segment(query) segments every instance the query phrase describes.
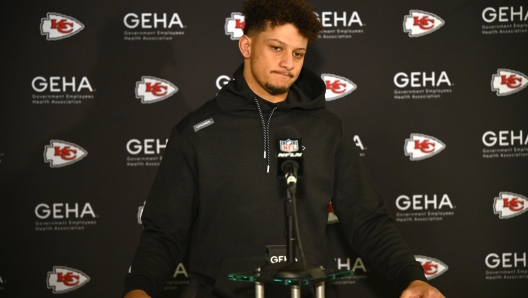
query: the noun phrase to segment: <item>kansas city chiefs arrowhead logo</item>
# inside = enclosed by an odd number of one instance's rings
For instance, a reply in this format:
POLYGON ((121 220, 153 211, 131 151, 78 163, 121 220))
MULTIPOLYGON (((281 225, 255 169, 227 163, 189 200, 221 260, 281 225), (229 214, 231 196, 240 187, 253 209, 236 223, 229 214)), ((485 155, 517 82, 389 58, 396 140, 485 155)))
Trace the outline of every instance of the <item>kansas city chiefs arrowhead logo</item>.
POLYGON ((243 32, 245 25, 245 19, 244 15, 238 12, 232 12, 230 18, 226 18, 225 27, 225 33, 226 35, 230 35, 231 40, 239 40, 242 35, 244 34, 243 32))
POLYGON ((50 163, 50 167, 54 168, 67 166, 79 161, 87 156, 88 152, 81 147, 75 144, 60 140, 51 140, 50 145, 45 147, 44 152, 44 162, 50 163))
POLYGON ((496 92, 497 96, 506 96, 520 91, 528 86, 528 76, 520 72, 512 70, 506 69, 498 69, 496 74, 492 75, 491 86, 491 90, 496 92))
POLYGON ((46 40, 57 40, 67 38, 78 33, 83 29, 84 29, 84 25, 79 21, 72 17, 64 15, 57 13, 47 13, 47 18, 41 18, 41 35, 46 35, 46 40))
POLYGON ((137 216, 139 225, 140 224, 142 224, 142 216, 145 204, 146 204, 146 202, 145 200, 143 206, 138 207, 138 211, 137 216))
POLYGON ((405 15, 403 23, 403 28, 404 32, 409 33, 409 37, 418 37, 429 34, 437 30, 446 23, 439 17, 434 14, 428 12, 417 10, 410 10, 410 15, 405 15))
POLYGON ((75 290, 83 286, 90 281, 90 277, 84 273, 78 270, 66 267, 60 266, 54 266, 52 271, 48 272, 47 279, 47 285, 48 289, 52 289, 54 294, 58 294, 67 292, 75 290))
POLYGON ((332 74, 322 74, 321 77, 324 82, 326 86, 326 90, 325 97, 326 101, 331 101, 336 99, 341 98, 351 93, 357 89, 357 85, 347 78, 332 74))
POLYGON ((410 157, 410 160, 414 161, 421 160, 431 157, 439 153, 445 149, 446 145, 442 142, 436 138, 429 136, 416 133, 411 134, 409 139, 406 139, 405 143, 404 148, 405 155, 410 157))
POLYGON ((334 212, 333 207, 331 203, 329 203, 328 206, 328 215, 327 224, 331 224, 338 223, 339 221, 337 216, 334 212))
POLYGON ((435 278, 446 272, 448 270, 448 266, 444 263, 434 258, 429 257, 425 256, 415 255, 415 257, 416 261, 420 262, 424 270, 424 273, 427 279, 430 280, 435 278))
POLYGON ((178 87, 177 87, 169 81, 158 78, 147 76, 143 76, 141 80, 136 83, 136 98, 141 99, 141 103, 145 104, 149 104, 164 100, 168 98, 174 94, 178 91, 178 87))
POLYGON ((500 192, 499 197, 495 197, 493 208, 494 210, 494 214, 498 214, 500 219, 506 219, 514 217, 520 215, 528 210, 528 198, 522 195, 517 194, 509 192, 500 192))

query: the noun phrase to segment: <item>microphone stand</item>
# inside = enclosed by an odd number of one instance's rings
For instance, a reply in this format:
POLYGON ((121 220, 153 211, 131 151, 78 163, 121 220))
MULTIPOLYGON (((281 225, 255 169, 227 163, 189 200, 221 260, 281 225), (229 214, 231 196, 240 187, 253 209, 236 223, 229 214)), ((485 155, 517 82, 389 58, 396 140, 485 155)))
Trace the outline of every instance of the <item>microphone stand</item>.
POLYGON ((324 298, 324 281, 326 276, 322 267, 312 264, 306 262, 300 239, 298 233, 298 221, 295 216, 296 206, 296 188, 298 164, 294 161, 287 161, 282 166, 284 171, 287 185, 287 198, 284 202, 284 209, 286 220, 286 235, 287 257, 286 263, 269 264, 262 267, 259 273, 263 279, 278 278, 300 281, 299 285, 291 284, 291 298, 300 298, 300 287, 303 283, 303 279, 311 278, 318 282, 316 291, 317 293, 317 298, 324 298), (296 261, 296 244, 299 244, 302 262, 296 261))

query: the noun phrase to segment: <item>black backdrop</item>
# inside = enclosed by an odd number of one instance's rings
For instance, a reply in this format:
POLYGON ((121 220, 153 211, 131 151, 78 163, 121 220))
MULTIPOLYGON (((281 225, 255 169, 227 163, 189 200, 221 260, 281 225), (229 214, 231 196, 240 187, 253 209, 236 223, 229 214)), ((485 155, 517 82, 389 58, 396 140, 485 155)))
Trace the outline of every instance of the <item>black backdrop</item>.
MULTIPOLYGON (((171 128, 186 114, 211 99, 242 61, 234 35, 241 1, 72 1, 16 2, 2 9, 3 66, 0 143, 0 238, 0 297, 47 297, 59 292, 72 297, 119 297, 142 228, 137 217, 150 188, 171 128), (161 95, 170 83, 176 92, 161 95), (147 87, 144 77, 154 78, 147 87)), ((341 117, 352 131, 367 166, 384 195, 391 214, 433 283, 448 297, 525 297, 528 290, 527 239, 528 179, 528 90, 522 90, 528 85, 528 4, 522 0, 451 1, 312 1, 325 28, 320 40, 310 45, 305 65, 327 80, 328 108, 341 117)), ((355 276, 336 283, 342 297, 398 297, 398 293, 344 243, 338 224, 329 224, 328 232, 334 244, 336 258, 341 268, 355 268, 355 276)), ((175 272, 162 297, 177 297, 187 283, 185 261, 175 272)))

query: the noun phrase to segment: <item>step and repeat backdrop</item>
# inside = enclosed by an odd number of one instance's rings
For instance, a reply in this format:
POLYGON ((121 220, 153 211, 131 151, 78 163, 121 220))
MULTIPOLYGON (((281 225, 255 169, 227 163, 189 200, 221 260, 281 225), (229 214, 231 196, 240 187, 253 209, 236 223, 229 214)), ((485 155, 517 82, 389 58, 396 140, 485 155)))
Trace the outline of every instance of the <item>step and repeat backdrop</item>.
MULTIPOLYGON (((153 1, 88 1, 47 1, 17 2, 3 8, 3 68, 0 143, 0 297, 103 297, 119 297, 142 229, 140 215, 163 154, 171 128, 188 113, 215 96, 243 60, 236 45, 245 22, 240 10, 242 1, 157 0, 153 1)), ((528 2, 520 0, 480 1, 375 1, 313 0, 318 17, 324 28, 316 42, 310 44, 305 65, 320 75, 326 83, 327 108, 341 117, 352 132, 361 156, 385 198, 389 211, 423 268, 428 280, 448 297, 527 297, 528 287, 528 135, 528 2)), ((338 268, 356 270, 354 276, 333 283, 341 297, 398 297, 392 286, 346 244, 330 205, 328 229, 338 268)), ((185 291, 190 275, 185 260, 176 268, 161 297, 179 297, 185 291)))

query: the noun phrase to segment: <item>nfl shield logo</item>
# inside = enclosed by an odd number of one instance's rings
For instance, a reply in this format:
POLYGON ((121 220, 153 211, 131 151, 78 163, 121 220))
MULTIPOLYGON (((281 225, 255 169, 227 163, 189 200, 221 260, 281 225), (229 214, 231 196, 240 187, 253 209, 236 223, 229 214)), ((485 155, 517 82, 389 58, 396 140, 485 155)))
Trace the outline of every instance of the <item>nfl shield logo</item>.
POLYGON ((280 140, 280 150, 283 152, 295 152, 299 151, 299 145, 298 140, 292 140, 288 139, 286 140, 280 140))

